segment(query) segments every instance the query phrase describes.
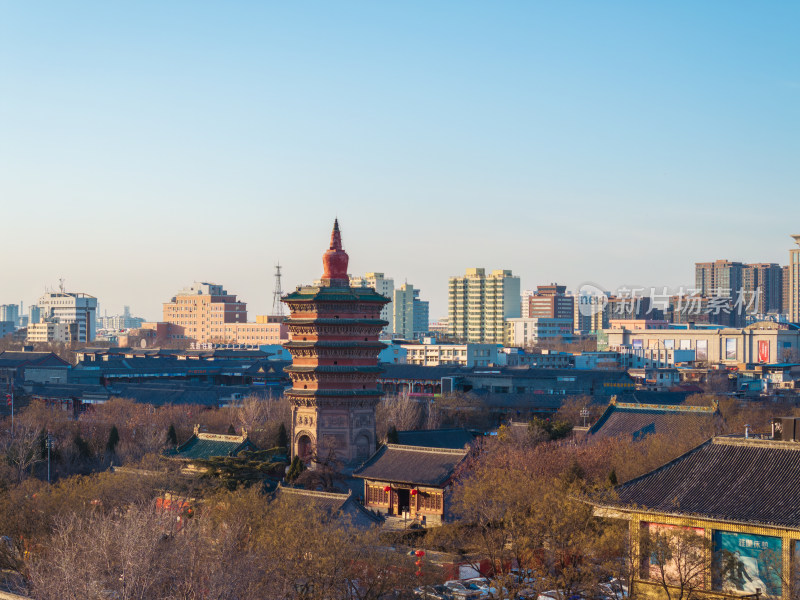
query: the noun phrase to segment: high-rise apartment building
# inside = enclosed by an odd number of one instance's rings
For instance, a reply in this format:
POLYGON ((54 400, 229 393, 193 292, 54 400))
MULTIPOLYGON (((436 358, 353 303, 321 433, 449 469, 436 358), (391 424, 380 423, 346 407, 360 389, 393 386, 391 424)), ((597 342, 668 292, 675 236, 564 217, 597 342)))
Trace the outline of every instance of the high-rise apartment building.
MULTIPOLYGON (((386 278, 384 273, 376 272, 368 272, 362 277, 350 277, 350 285, 354 287, 364 287, 373 289, 391 301, 395 290, 393 278, 386 278)), ((393 333, 393 308, 391 302, 382 308, 380 318, 388 322, 388 325, 383 328, 382 332, 385 336, 393 333)))
POLYGON ((789 321, 796 323, 800 323, 800 235, 792 235, 792 237, 798 247, 790 249, 790 253, 788 269, 789 279, 788 289, 789 303, 788 309, 789 321))
POLYGON ((84 293, 72 293, 61 291, 46 293, 39 298, 37 303, 39 308, 40 322, 47 322, 67 324, 73 324, 77 327, 72 328, 69 341, 92 342, 95 338, 97 298, 84 293))
POLYGON ((718 260, 713 262, 696 263, 696 288, 700 295, 706 296, 736 298, 737 292, 743 288, 743 272, 745 265, 740 262, 733 262, 726 260, 718 260))
POLYGON ((790 267, 787 265, 782 267, 782 306, 781 313, 784 315, 789 315, 789 308, 791 300, 790 287, 791 280, 790 271, 790 267))
POLYGON ((469 268, 464 277, 449 277, 448 304, 449 336, 472 343, 503 343, 505 336, 505 320, 511 318, 519 318, 521 314, 520 293, 520 278, 512 275, 511 270, 494 270, 487 276, 483 268, 469 268))
POLYGON ((574 297, 566 294, 566 286, 554 284, 537 286, 537 292, 528 298, 528 314, 530 318, 567 319, 574 320, 574 297))
POLYGON ((0 321, 7 322, 12 322, 15 327, 19 325, 19 305, 13 304, 5 304, 0 306, 0 321))
POLYGON ((393 312, 393 330, 395 334, 405 339, 416 339, 428 332, 429 310, 429 303, 419 299, 420 290, 414 288, 411 284, 406 283, 394 290, 392 302, 393 312))
POLYGON ((743 270, 743 288, 748 309, 746 312, 756 314, 781 313, 783 305, 783 270, 781 266, 775 263, 757 263, 753 264, 746 264, 743 270))
POLYGON ((574 326, 576 332, 585 333, 597 332, 609 327, 612 307, 610 303, 611 292, 605 292, 602 294, 593 294, 581 293, 574 298, 574 326))
POLYGON ((202 282, 196 282, 180 291, 168 302, 163 304, 163 322, 183 326, 186 337, 194 339, 197 343, 220 342, 227 342, 228 329, 231 324, 247 322, 246 303, 238 301, 236 295, 230 294, 220 285, 202 282))

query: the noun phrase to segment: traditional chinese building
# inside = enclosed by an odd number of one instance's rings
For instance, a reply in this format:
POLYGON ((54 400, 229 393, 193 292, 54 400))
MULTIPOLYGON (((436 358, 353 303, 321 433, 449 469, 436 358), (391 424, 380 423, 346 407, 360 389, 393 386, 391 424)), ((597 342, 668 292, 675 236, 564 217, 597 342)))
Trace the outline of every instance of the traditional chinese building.
MULTIPOLYGON (((661 467, 617 487, 617 497, 606 504, 596 504, 597 516, 629 520, 633 563, 639 566, 635 579, 637 595, 654 598, 666 598, 662 583, 676 588, 688 582, 698 590, 697 597, 760 596, 794 598, 800 578, 800 497, 796 494, 800 481, 800 420, 790 418, 776 420, 778 426, 773 435, 722 436, 714 438, 661 467), (706 565, 696 565, 688 576, 685 562, 675 562, 678 550, 660 570, 658 554, 652 550, 654 538, 667 535, 677 536, 682 533, 697 537, 697 551, 703 555, 706 565)), ((690 554, 684 541, 682 556, 690 554)))
POLYGON ((233 457, 244 451, 253 451, 258 449, 249 439, 246 431, 242 430, 241 435, 219 434, 200 432, 200 425, 195 425, 193 435, 185 442, 173 450, 168 450, 163 454, 166 458, 185 462, 184 473, 199 473, 206 472, 205 468, 197 466, 196 461, 205 461, 218 457, 233 457))
POLYGON ((378 341, 380 332, 387 322, 379 318, 381 309, 390 300, 369 287, 351 287, 347 271, 349 258, 343 248, 337 219, 334 225, 329 249, 323 255, 323 275, 318 286, 299 287, 283 298, 291 313, 288 323, 290 340, 284 347, 292 354, 292 365, 284 370, 292 377, 293 387, 285 393, 292 405, 292 456, 300 456, 304 461, 329 459, 333 454, 338 460, 351 464, 366 460, 376 450, 375 407, 382 393, 377 387, 377 376, 382 370, 378 365, 378 353, 386 346, 378 341))
POLYGON ((633 402, 620 402, 614 395, 606 409, 596 422, 589 428, 588 433, 599 438, 612 437, 627 438, 638 441, 653 433, 674 437, 690 432, 706 433, 709 437, 714 434, 721 419, 716 402, 710 406, 694 406, 633 402))
POLYGON ((364 480, 364 507, 387 515, 406 516, 428 526, 441 524, 447 513, 448 492, 455 470, 468 454, 468 449, 436 448, 394 444, 385 444, 365 464, 354 471, 353 476, 364 480))

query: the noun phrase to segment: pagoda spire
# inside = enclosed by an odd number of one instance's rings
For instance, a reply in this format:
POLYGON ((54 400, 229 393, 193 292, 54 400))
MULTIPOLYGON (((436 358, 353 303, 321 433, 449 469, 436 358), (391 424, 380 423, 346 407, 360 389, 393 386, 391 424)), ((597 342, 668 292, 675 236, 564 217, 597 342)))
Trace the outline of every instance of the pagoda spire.
POLYGON ((330 250, 342 250, 341 234, 338 222, 338 218, 336 218, 334 222, 333 230, 331 235, 330 250))
POLYGON ((336 217, 331 235, 330 247, 323 255, 323 265, 324 269, 322 277, 322 284, 328 286, 345 286, 349 285, 349 278, 347 271, 349 260, 348 254, 343 249, 338 221, 336 217))

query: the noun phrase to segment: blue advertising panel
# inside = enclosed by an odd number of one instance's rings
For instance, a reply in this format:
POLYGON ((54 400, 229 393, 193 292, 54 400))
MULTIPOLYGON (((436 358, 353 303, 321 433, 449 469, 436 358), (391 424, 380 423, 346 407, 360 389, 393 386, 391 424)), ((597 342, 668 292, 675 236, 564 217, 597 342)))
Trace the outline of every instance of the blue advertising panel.
POLYGON ((714 531, 713 539, 716 567, 714 587, 720 590, 733 590, 753 594, 757 591, 772 596, 781 596, 781 538, 720 531, 714 531))

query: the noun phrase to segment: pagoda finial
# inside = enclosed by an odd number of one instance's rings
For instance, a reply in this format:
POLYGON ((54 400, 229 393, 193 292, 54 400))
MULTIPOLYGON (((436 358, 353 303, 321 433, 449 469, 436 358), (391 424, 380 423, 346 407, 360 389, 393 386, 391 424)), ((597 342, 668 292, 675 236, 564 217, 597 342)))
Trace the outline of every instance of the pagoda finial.
POLYGON ((323 256, 323 265, 324 269, 322 280, 324 285, 335 286, 349 285, 349 279, 347 272, 349 258, 342 245, 340 228, 336 217, 331 237, 330 246, 323 256))
POLYGON ((334 225, 331 237, 330 250, 342 250, 341 235, 338 223, 338 218, 335 218, 334 225))

